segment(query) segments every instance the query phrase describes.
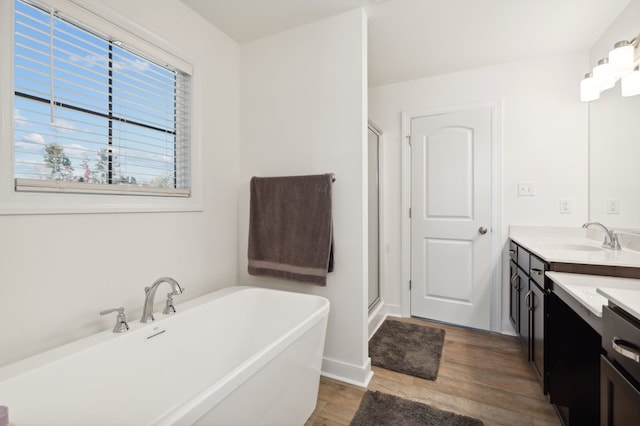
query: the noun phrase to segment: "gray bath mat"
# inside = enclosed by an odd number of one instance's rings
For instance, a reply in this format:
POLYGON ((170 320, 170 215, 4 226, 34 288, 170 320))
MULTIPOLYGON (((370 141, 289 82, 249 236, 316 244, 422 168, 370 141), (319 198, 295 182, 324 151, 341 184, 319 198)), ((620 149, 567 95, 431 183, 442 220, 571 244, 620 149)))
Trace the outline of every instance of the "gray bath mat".
POLYGON ((376 392, 367 391, 364 396, 359 408, 351 422, 350 426, 410 426, 480 426, 484 423, 477 419, 434 408, 428 405, 375 391, 376 392))
POLYGON ((369 355, 371 359, 372 365, 433 381, 437 378, 444 339, 445 330, 431 327, 386 319, 369 342, 369 355))

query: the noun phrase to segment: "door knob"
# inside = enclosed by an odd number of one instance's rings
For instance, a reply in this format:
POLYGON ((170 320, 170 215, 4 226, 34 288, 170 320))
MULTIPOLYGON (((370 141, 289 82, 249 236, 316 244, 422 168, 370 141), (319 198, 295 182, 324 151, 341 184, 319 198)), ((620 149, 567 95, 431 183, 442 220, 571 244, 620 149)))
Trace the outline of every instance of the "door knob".
POLYGON ((485 227, 481 226, 478 230, 479 233, 483 235, 487 233, 488 231, 489 230, 485 227))

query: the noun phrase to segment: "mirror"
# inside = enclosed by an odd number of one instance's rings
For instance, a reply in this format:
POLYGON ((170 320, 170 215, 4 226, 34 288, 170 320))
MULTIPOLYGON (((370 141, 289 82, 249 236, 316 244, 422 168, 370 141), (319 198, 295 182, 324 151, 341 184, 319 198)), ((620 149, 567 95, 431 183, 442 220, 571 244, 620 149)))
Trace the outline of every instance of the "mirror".
MULTIPOLYGON (((622 97, 620 91, 620 81, 616 86, 602 93, 600 99, 589 103, 589 220, 601 222, 618 230, 632 230, 640 233, 640 96, 622 97)), ((624 9, 590 50, 589 64, 594 65, 598 59, 606 57, 616 42, 623 40, 630 40, 640 33, 640 1, 631 1, 624 9)))
POLYGON ((589 220, 601 222, 613 228, 640 231, 640 96, 621 97, 619 85, 602 93, 600 99, 589 103, 589 220))

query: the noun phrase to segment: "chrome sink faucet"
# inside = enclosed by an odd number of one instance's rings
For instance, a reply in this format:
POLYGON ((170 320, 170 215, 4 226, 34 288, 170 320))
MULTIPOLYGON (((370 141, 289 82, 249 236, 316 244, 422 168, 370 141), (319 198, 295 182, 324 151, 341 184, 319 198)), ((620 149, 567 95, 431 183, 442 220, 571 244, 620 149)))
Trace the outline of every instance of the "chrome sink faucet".
POLYGON ((605 239, 601 247, 607 248, 613 250, 621 250, 620 244, 618 240, 617 234, 615 234, 613 230, 608 229, 607 227, 602 224, 598 222, 588 222, 590 223, 585 223, 582 227, 586 229, 593 225, 600 227, 605 233, 605 239))
POLYGON ((164 313, 169 314, 175 312, 175 308, 173 307, 172 298, 173 295, 180 295, 184 290, 175 279, 168 277, 161 277, 154 282, 151 286, 145 288, 145 299, 141 322, 146 323, 154 321, 153 312, 154 300, 156 291, 159 285, 164 282, 168 283, 171 286, 172 292, 167 295, 171 305, 171 309, 165 309, 164 313))

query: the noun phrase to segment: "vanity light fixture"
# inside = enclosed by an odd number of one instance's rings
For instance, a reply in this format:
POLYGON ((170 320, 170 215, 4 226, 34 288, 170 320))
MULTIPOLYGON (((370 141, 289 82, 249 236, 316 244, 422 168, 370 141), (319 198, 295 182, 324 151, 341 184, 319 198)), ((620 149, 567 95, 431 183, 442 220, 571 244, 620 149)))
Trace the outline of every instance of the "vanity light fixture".
POLYGON ((634 46, 635 40, 630 41, 621 41, 616 43, 613 49, 609 52, 608 59, 610 71, 614 77, 620 77, 629 71, 633 70, 635 57, 635 48, 634 46))
POLYGON ((593 76, 592 72, 586 73, 584 79, 580 83, 580 100, 583 102, 589 102, 598 99, 600 96, 600 91, 593 76))
POLYGON ((609 89, 614 87, 617 80, 612 72, 612 68, 607 57, 599 60, 596 66, 593 70, 593 78, 597 87, 601 92, 609 89))
POLYGON ((633 71, 629 73, 622 76, 621 81, 621 95, 624 97, 632 96, 640 94, 640 70, 638 66, 636 66, 633 71))
POLYGON ((591 73, 585 74, 585 78, 580 82, 580 99, 583 103, 595 100, 600 97, 600 93, 614 87, 617 81, 621 79, 621 92, 622 96, 631 96, 640 94, 640 72, 636 65, 639 61, 638 52, 639 36, 629 41, 624 40, 617 42, 609 53, 608 57, 600 59, 591 73))

